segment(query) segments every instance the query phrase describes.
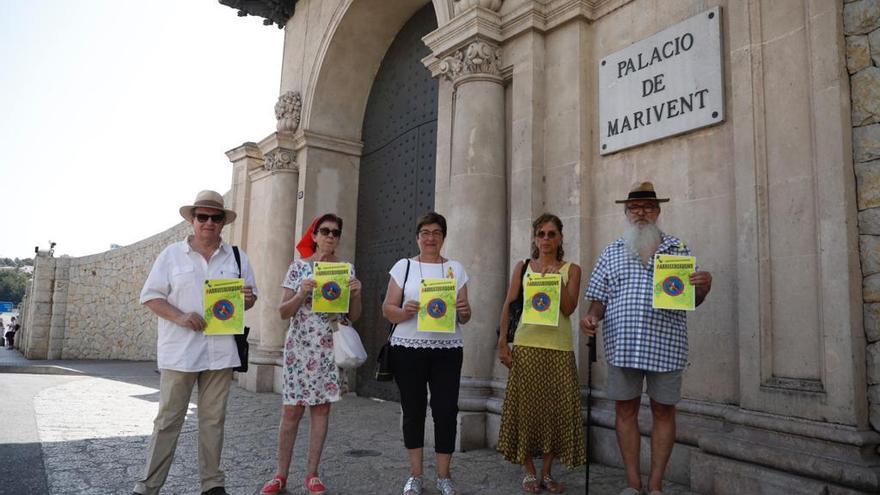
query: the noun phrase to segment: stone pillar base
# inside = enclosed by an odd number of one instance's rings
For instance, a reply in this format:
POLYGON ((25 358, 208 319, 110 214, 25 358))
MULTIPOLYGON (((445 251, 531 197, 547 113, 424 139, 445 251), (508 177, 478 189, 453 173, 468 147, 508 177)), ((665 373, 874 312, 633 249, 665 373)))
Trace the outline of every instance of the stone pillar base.
MULTIPOLYGON (((486 447, 486 413, 482 412, 459 412, 456 427, 457 432, 455 449, 459 452, 480 449, 486 447)), ((430 408, 427 412, 425 431, 425 448, 434 448, 434 426, 430 408)))
MULTIPOLYGON (((880 493, 880 458, 876 451, 880 438, 874 431, 749 411, 730 406, 720 406, 685 399, 678 404, 677 423, 677 439, 665 475, 665 479, 689 486, 694 492, 719 494, 750 493, 821 494, 848 495, 866 493, 880 493)), ((590 461, 614 466, 623 467, 614 430, 614 404, 606 399, 594 396, 590 433, 590 461)), ((643 473, 647 473, 650 465, 650 446, 651 412, 644 404, 638 416, 642 436, 640 465, 643 473)))
POLYGON ((699 493, 711 493, 717 495, 729 495, 749 493, 777 493, 791 495, 853 495, 871 493, 866 491, 855 490, 826 482, 812 479, 733 460, 696 451, 691 456, 691 468, 694 474, 691 481, 691 489, 699 493))
POLYGON ((238 373, 238 383, 241 387, 253 392, 273 392, 280 393, 281 385, 281 381, 280 377, 281 371, 281 367, 273 364, 260 364, 250 363, 249 368, 247 373, 238 373))

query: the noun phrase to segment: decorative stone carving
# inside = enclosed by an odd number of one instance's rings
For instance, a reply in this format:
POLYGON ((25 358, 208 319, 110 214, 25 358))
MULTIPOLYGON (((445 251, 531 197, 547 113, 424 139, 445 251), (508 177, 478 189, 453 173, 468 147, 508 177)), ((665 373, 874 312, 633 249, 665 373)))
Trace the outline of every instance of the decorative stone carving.
POLYGON ((265 154, 264 168, 269 171, 276 170, 297 170, 297 164, 295 158, 295 151, 283 148, 277 148, 265 154))
POLYGON ((284 27, 289 18, 293 16, 296 4, 298 0, 219 0, 219 3, 236 9, 239 17, 250 15, 264 18, 263 25, 269 25, 276 24, 279 29, 284 27))
POLYGON ((453 9, 455 16, 475 6, 477 6, 497 12, 500 8, 504 0, 453 0, 453 9))
POLYGON ((301 116, 302 100, 300 92, 296 91, 288 91, 281 95, 278 99, 274 108, 277 121, 276 128, 279 132, 295 132, 299 125, 301 116))
POLYGON ((471 43, 442 60, 439 65, 440 74, 451 81, 463 75, 480 74, 499 75, 500 49, 482 40, 478 40, 471 43))

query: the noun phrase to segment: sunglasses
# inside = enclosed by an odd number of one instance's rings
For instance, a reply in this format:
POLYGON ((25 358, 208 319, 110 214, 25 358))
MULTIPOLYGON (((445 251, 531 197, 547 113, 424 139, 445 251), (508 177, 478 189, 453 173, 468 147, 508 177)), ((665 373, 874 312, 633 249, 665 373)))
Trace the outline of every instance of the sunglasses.
POLYGON ((539 231, 535 233, 535 236, 542 239, 546 238, 549 239, 554 239, 560 234, 556 231, 539 231))
POLYGON ((199 223, 205 223, 210 219, 213 223, 217 224, 225 222, 225 214, 219 214, 211 215, 198 213, 194 215, 199 223))
POLYGON ((321 235, 328 236, 332 235, 333 237, 338 238, 341 236, 342 230, 340 229, 331 229, 326 227, 322 227, 318 229, 318 231, 321 235))

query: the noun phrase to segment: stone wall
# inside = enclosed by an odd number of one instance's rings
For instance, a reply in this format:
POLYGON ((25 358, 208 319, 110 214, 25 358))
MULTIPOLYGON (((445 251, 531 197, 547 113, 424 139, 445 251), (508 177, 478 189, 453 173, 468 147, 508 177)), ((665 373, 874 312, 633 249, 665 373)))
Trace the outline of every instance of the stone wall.
POLYGON ((38 256, 38 267, 27 306, 22 312, 28 316, 23 335, 22 350, 29 359, 103 359, 148 360, 156 359, 156 317, 138 303, 139 293, 155 258, 165 246, 184 237, 190 226, 183 221, 170 229, 129 246, 98 254, 79 258, 38 256))
POLYGON ((852 101, 853 155, 857 184, 861 264, 864 278, 863 288, 864 306, 864 329, 869 344, 866 350, 870 409, 870 423, 874 429, 880 431, 880 0, 845 0, 844 13, 847 67, 850 77, 852 101))

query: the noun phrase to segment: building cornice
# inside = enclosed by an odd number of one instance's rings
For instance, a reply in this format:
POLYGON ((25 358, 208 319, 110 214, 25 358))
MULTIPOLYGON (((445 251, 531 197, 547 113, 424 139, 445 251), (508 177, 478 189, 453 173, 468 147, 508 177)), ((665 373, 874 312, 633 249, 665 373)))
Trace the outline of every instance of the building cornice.
POLYGON ((362 156, 363 142, 336 137, 323 134, 312 131, 301 130, 293 136, 293 149, 298 151, 304 148, 312 148, 326 150, 357 157, 362 156))
POLYGON ((298 0, 219 0, 220 4, 236 9, 239 17, 244 17, 250 15, 263 18, 263 24, 268 26, 274 24, 280 29, 284 28, 287 22, 293 15, 295 11, 295 7, 298 0))

